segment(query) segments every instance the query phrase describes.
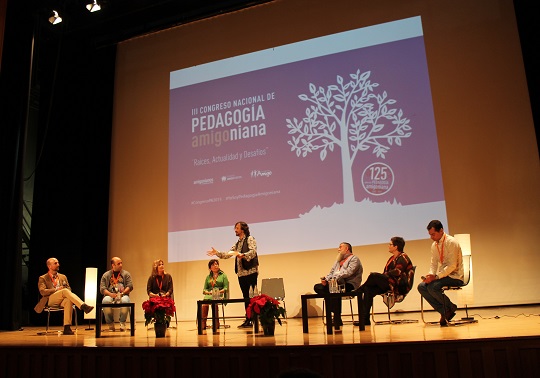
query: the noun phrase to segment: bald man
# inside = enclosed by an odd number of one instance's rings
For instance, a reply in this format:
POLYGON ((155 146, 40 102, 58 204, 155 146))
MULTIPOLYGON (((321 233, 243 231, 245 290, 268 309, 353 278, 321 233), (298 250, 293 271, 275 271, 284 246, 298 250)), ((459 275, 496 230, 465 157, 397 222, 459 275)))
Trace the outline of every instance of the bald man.
MULTIPOLYGON (((100 284, 100 291, 103 296, 102 304, 117 303, 130 303, 129 293, 133 290, 133 285, 130 273, 122 268, 122 260, 118 257, 113 257, 111 260, 111 270, 110 270, 103 274, 100 284)), ((103 309, 105 319, 110 331, 115 331, 113 308, 108 307, 103 309)), ((119 319, 120 327, 120 331, 126 331, 126 321, 128 313, 128 307, 122 307, 119 309, 115 309, 116 311, 120 310, 119 319)))
POLYGON ((59 261, 55 258, 49 258, 47 261, 48 272, 38 278, 38 288, 42 298, 34 309, 37 313, 41 313, 46 305, 51 306, 62 306, 64 310, 64 335, 72 335, 75 333, 71 330, 72 318, 72 304, 86 313, 89 313, 95 307, 86 305, 76 294, 71 292, 68 280, 65 275, 58 273, 60 266, 59 261))

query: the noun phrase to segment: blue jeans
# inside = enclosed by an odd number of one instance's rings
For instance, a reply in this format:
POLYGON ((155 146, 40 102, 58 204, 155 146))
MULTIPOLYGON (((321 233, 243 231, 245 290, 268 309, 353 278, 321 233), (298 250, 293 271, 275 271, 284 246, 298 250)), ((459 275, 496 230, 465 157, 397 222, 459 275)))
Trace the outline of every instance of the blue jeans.
MULTIPOLYGON (((110 324, 114 322, 114 315, 120 312, 119 317, 119 322, 125 323, 129 312, 129 307, 122 307, 118 309, 113 309, 109 307, 105 307, 107 308, 103 308, 103 311, 105 318, 107 324, 110 324)), ((109 304, 114 302, 113 298, 109 296, 105 296, 102 301, 103 304, 109 304)), ((127 294, 121 297, 121 303, 130 303, 130 298, 127 294)))
POLYGON ((438 312, 443 316, 445 316, 445 312, 455 312, 457 306, 451 302, 447 296, 443 294, 442 287, 449 286, 462 286, 464 281, 448 277, 443 277, 443 278, 435 280, 428 284, 421 282, 418 286, 418 290, 422 297, 438 312))

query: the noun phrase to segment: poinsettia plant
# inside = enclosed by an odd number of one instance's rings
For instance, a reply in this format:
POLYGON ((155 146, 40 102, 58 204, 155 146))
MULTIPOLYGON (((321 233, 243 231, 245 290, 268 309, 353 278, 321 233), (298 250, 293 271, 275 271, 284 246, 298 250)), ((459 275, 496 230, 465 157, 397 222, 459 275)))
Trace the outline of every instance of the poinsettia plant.
POLYGON ((157 296, 159 297, 153 297, 146 301, 142 302, 142 307, 145 313, 145 326, 152 323, 162 324, 166 324, 170 323, 171 318, 174 314, 176 310, 174 301, 169 297, 157 296))
POLYGON ((276 319, 281 326, 282 324, 280 318, 280 316, 284 318, 285 316, 285 312, 284 308, 280 306, 279 301, 265 294, 261 294, 250 299, 250 303, 246 310, 246 314, 248 318, 253 320, 255 313, 258 317, 262 325, 269 325, 273 323, 276 319))

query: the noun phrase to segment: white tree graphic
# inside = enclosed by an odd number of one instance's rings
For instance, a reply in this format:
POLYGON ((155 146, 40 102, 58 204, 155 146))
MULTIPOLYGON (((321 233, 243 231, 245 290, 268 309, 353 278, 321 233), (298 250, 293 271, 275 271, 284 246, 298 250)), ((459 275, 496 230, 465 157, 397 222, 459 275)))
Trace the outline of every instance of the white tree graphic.
POLYGON ((299 99, 311 103, 306 109, 304 118, 300 121, 296 118, 286 120, 292 138, 288 142, 292 151, 296 152, 297 157, 306 157, 308 153, 319 150, 319 158, 324 161, 329 151, 333 152, 336 145, 341 149, 344 204, 349 204, 355 201, 354 196, 354 187, 352 175, 352 165, 358 153, 370 150, 378 157, 384 159, 386 154, 393 145, 402 146, 402 138, 408 138, 412 134, 408 119, 404 117, 402 109, 397 110, 393 106, 397 101, 388 97, 385 90, 380 94, 374 93, 374 89, 380 85, 376 83, 372 83, 370 79, 371 71, 362 72, 358 69, 356 73, 350 75, 351 80, 346 84, 341 76, 337 75, 337 85, 329 85, 326 90, 322 87, 317 88, 314 83, 309 84, 310 95, 300 94, 299 99))

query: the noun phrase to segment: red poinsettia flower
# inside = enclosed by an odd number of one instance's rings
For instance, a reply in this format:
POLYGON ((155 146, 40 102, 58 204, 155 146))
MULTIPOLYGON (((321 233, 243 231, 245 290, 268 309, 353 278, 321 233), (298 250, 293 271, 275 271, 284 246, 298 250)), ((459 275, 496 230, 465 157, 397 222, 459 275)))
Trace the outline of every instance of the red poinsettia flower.
POLYGON ((148 300, 142 303, 142 307, 145 313, 145 325, 147 325, 154 322, 160 324, 165 324, 169 323, 176 310, 174 301, 169 297, 153 297, 148 300))
POLYGON ((258 314, 257 315, 263 325, 273 323, 276 319, 280 325, 282 324, 279 317, 285 317, 285 310, 280 306, 279 301, 265 294, 261 294, 250 299, 250 303, 246 310, 246 314, 249 319, 254 319, 254 314, 258 314))

